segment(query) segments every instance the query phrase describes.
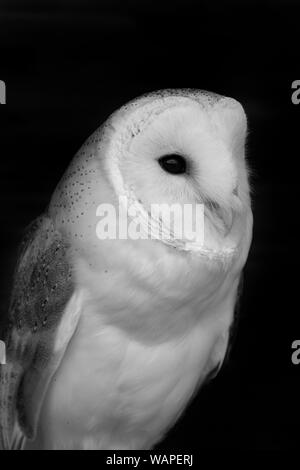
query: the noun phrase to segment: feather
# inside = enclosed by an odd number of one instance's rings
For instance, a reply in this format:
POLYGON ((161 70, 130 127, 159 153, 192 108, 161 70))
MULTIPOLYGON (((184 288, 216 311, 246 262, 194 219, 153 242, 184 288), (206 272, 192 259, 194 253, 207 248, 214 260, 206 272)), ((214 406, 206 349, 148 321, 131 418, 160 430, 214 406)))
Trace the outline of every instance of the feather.
MULTIPOLYGON (((199 90, 162 90, 140 97, 119 109, 89 138, 76 155, 55 190, 47 212, 32 225, 25 239, 17 267, 10 309, 6 319, 7 365, 0 368, 0 441, 3 448, 64 449, 143 449, 153 447, 176 421, 200 386, 223 363, 230 338, 239 281, 250 247, 252 232, 252 218, 247 169, 244 152, 247 123, 242 106, 235 100, 199 90), (174 204, 204 205, 204 243, 198 243, 174 236, 165 240, 160 234, 171 229, 169 221, 160 231, 160 219, 147 218, 152 204, 165 204, 169 207, 174 204), (142 240, 134 236, 98 238, 99 204, 110 204, 113 214, 120 216, 119 199, 126 197, 136 210, 135 221, 158 236, 142 240), (159 164, 161 156, 178 155, 185 163, 181 173, 173 174, 159 164)), ((124 218, 128 224, 135 218, 129 209, 124 218)))
POLYGON ((67 247, 60 233, 56 231, 50 218, 43 216, 33 223, 28 229, 23 241, 14 280, 14 285, 9 312, 5 322, 7 353, 7 364, 0 368, 1 391, 0 396, 0 427, 1 447, 6 448, 22 447, 24 438, 34 438, 41 404, 51 378, 62 358, 65 349, 76 326, 76 321, 72 320, 72 328, 59 344, 59 348, 54 349, 60 330, 61 318, 72 295, 72 272, 67 260, 67 247))

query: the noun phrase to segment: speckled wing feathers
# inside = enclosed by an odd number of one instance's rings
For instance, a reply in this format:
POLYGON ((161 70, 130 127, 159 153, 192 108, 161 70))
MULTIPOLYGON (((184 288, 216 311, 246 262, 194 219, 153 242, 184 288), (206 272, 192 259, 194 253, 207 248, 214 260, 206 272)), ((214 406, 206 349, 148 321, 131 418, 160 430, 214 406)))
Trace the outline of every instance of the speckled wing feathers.
POLYGON ((53 348, 58 329, 65 307, 73 293, 72 272, 70 265, 67 261, 67 253, 68 247, 61 234, 55 230, 51 219, 46 216, 42 216, 29 226, 23 241, 16 270, 10 308, 4 324, 4 335, 7 351, 7 364, 0 367, 0 448, 20 447, 23 435, 29 438, 34 436, 39 413, 43 398, 50 380, 62 359, 66 344, 54 353, 53 348))

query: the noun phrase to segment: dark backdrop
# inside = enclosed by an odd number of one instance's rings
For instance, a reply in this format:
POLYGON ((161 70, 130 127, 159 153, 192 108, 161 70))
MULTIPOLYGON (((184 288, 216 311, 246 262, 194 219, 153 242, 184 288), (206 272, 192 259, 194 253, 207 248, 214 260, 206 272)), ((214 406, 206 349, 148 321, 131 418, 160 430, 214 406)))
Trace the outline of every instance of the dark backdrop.
POLYGON ((300 367, 291 363, 291 342, 300 338, 298 296, 298 179, 300 106, 291 103, 291 83, 299 77, 299 37, 300 3, 289 1, 193 1, 101 0, 97 2, 76 0, 42 1, 0 0, 0 78, 7 84, 7 104, 0 107, 0 137, 1 165, 0 188, 1 228, 1 264, 0 305, 3 313, 7 304, 16 247, 24 227, 44 209, 56 184, 73 155, 85 140, 113 110, 139 94, 164 87, 192 87, 210 90, 236 98, 244 105, 249 121, 248 158, 253 171, 254 239, 246 269, 239 326, 229 361, 218 377, 200 392, 183 417, 158 448, 171 450, 230 449, 284 449, 297 447, 299 436, 300 367))

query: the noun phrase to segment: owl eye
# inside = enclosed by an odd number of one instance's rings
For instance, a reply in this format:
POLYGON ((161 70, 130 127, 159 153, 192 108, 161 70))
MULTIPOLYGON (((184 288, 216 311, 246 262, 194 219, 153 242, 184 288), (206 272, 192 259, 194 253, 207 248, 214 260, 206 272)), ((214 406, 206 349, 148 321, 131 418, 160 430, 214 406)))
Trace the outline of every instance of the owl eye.
POLYGON ((186 173, 187 168, 187 164, 186 160, 183 156, 176 154, 170 154, 160 157, 158 160, 158 162, 163 169, 165 171, 171 174, 182 174, 186 173))

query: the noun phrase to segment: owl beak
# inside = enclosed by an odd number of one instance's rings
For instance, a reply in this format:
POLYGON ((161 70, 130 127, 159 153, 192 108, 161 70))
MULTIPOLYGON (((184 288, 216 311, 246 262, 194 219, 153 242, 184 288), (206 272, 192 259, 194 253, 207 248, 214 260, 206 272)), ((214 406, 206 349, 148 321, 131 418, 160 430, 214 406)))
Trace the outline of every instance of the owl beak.
POLYGON ((205 211, 206 216, 218 232, 225 238, 230 232, 232 228, 234 219, 234 212, 232 208, 222 207, 217 203, 213 201, 207 201, 205 205, 206 210, 205 211))

